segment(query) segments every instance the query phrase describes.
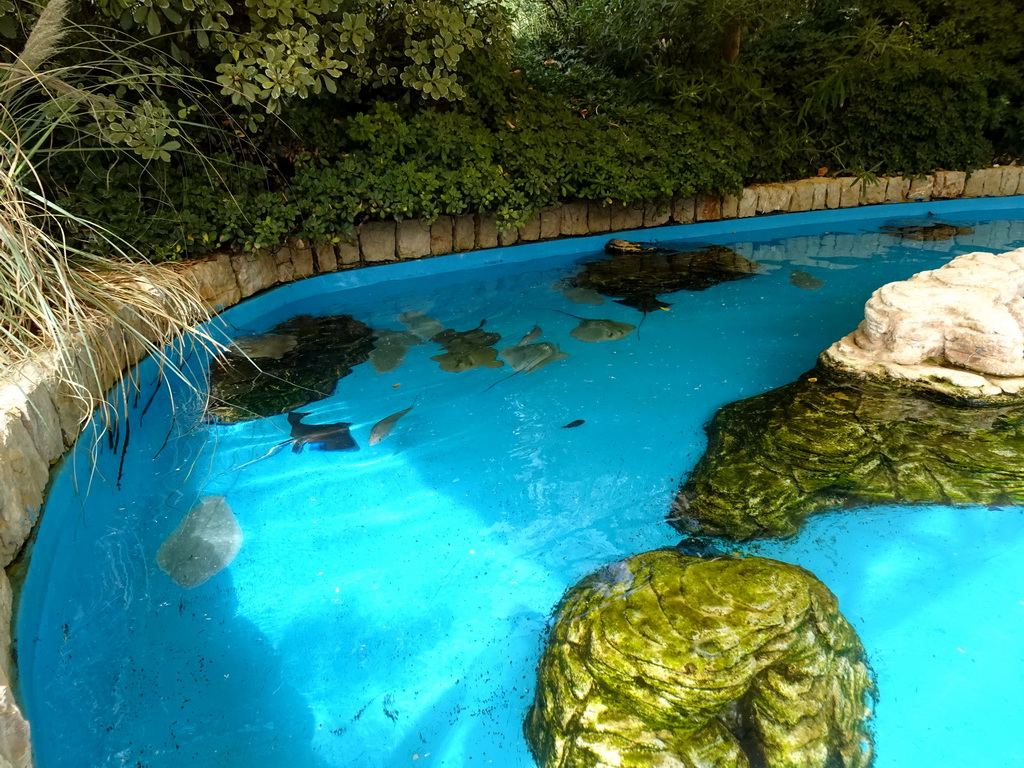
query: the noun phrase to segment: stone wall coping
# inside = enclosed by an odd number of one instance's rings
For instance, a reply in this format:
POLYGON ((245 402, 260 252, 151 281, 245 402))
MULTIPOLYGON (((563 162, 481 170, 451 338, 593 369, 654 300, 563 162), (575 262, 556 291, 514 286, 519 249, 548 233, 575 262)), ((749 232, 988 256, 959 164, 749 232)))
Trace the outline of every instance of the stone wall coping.
MULTIPOLYGON (((318 274, 557 238, 632 231, 674 224, 721 221, 773 214, 936 200, 1024 195, 1024 167, 1013 165, 982 168, 971 173, 940 170, 921 177, 884 177, 871 180, 848 177, 818 177, 788 182, 753 184, 737 194, 685 196, 642 204, 578 200, 540 210, 515 229, 502 229, 492 214, 443 215, 430 224, 417 220, 366 222, 328 244, 314 244, 293 237, 277 248, 247 253, 220 252, 167 268, 185 271, 213 313, 272 287, 318 274)), ((41 353, 38 359, 0 377, 0 523, 0 565, 5 569, 23 548, 39 518, 52 466, 76 442, 88 415, 53 374, 54 365, 41 353)), ((9 673, 11 662, 11 587, 5 570, 0 572, 0 768, 30 768, 32 761, 28 740, 29 727, 14 701, 9 673)), ((127 368, 138 362, 138 352, 110 355, 100 378, 109 390, 127 368)), ((84 391, 96 389, 83 379, 84 391)))

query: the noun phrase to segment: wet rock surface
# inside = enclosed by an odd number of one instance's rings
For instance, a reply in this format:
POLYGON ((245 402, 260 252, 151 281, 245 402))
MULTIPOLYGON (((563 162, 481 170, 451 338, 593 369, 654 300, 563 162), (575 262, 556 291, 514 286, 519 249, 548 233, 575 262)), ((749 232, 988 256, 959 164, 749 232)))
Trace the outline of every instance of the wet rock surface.
POLYGON ((943 400, 932 393, 873 379, 859 379, 819 367, 793 384, 722 407, 708 425, 709 446, 675 499, 668 519, 678 530, 743 539, 793 535, 807 516, 838 507, 898 503, 987 504, 1024 504, 1024 406, 943 400))
POLYGON ((572 287, 593 290, 602 295, 615 298, 618 303, 646 312, 670 306, 658 296, 683 290, 700 291, 723 282, 746 278, 756 273, 759 265, 723 246, 709 245, 690 251, 674 251, 644 244, 612 239, 607 249, 610 255, 606 258, 584 264, 581 271, 567 281, 572 287))
POLYGON ((330 395, 340 379, 350 374, 353 366, 367 361, 374 348, 374 332, 370 327, 348 315, 317 317, 305 315, 291 318, 273 327, 263 337, 281 336, 291 339, 290 347, 277 357, 250 358, 230 348, 227 354, 214 360, 210 368, 210 401, 207 416, 227 424, 284 414, 330 395))
POLYGON ((860 641, 838 610, 836 599, 814 576, 799 567, 761 558, 703 560, 670 549, 648 552, 604 567, 569 590, 560 605, 538 671, 537 691, 524 728, 538 765, 548 767, 653 766, 736 768, 860 768, 870 763, 870 738, 866 729, 871 682, 860 641))

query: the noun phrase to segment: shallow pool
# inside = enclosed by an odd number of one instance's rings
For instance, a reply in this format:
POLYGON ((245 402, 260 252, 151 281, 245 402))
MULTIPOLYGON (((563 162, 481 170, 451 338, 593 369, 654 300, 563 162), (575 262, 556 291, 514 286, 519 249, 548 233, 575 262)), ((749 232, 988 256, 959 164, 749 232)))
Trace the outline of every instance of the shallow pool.
MULTIPOLYGON (((397 316, 418 311, 459 332, 479 326, 502 336, 495 348, 514 345, 535 326, 569 356, 515 377, 508 366, 448 373, 432 358, 444 350, 431 343, 411 346, 402 365, 385 374, 362 362, 328 396, 302 408, 314 423, 349 422, 357 451, 270 450, 290 437, 285 415, 228 425, 205 423, 198 399, 181 386, 159 387, 153 365, 141 365, 142 392, 112 441, 102 437, 95 471, 80 448, 56 476, 36 542, 16 628, 21 684, 39 767, 76 766, 323 768, 397 766, 533 766, 521 730, 547 623, 561 594, 580 578, 610 561, 680 540, 664 520, 673 493, 704 450, 703 425, 721 405, 788 383, 813 365, 818 353, 860 322, 864 302, 874 289, 973 250, 999 251, 1024 246, 1024 199, 1013 198, 806 214, 628 233, 634 239, 724 244, 763 266, 756 276, 666 296, 670 310, 643 314, 607 299, 603 305, 574 304, 552 287, 598 255, 606 237, 526 246, 320 277, 264 294, 224 313, 231 335, 256 335, 295 315, 349 314, 374 329, 404 330, 397 316), (243 533, 241 549, 228 567, 191 590, 179 586, 156 564, 159 547, 201 498, 223 495, 243 533), (877 230, 888 219, 915 220, 932 212, 975 231, 936 243, 902 240, 877 230), (569 335, 580 321, 564 313, 639 325, 624 339, 586 344, 569 335), (384 440, 368 444, 373 424, 412 405, 384 440)), ((1024 677, 1024 525, 1019 508, 875 507, 817 517, 794 540, 753 544, 748 549, 807 567, 831 588, 860 635, 878 677, 876 721, 878 768, 973 765, 980 749, 988 766, 1022 765, 1020 687, 1024 677)), ((194 375, 208 362, 194 353, 183 366, 194 375)))

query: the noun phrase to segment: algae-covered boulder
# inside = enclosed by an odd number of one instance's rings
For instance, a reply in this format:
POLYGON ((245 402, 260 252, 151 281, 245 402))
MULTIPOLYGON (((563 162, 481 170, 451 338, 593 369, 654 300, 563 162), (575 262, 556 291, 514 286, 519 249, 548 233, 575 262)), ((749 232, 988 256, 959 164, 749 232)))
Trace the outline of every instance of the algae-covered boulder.
POLYGON ((578 583, 562 599, 539 666, 537 692, 524 726, 527 738, 540 768, 652 767, 699 768, 859 768, 870 764, 871 744, 867 728, 871 682, 862 647, 854 631, 839 612, 835 596, 810 573, 798 567, 762 558, 703 560, 669 549, 644 553, 606 567, 578 583))
POLYGON ((819 367, 796 382, 767 393, 720 408, 708 427, 709 446, 675 499, 668 519, 678 530, 743 539, 792 535, 808 515, 840 506, 899 503, 987 504, 1024 502, 1024 406, 944 399, 916 388, 870 378, 860 379, 819 367))
POLYGON ((683 290, 701 291, 720 283, 749 277, 758 271, 759 265, 723 246, 715 245, 702 246, 690 251, 676 251, 613 239, 610 244, 622 244, 608 249, 611 255, 606 258, 586 263, 578 274, 568 280, 568 284, 576 288, 594 290, 605 296, 616 298, 618 303, 646 312, 670 306, 657 296, 683 290))
POLYGON ((317 317, 303 315, 290 318, 258 337, 246 337, 246 344, 230 346, 226 354, 215 359, 210 366, 210 394, 208 416, 222 422, 232 423, 282 414, 331 395, 339 380, 351 373, 352 367, 366 361, 374 347, 374 332, 370 327, 348 315, 317 317), (274 349, 274 354, 264 354, 266 349, 274 349), (288 343, 271 343, 281 338, 288 343))

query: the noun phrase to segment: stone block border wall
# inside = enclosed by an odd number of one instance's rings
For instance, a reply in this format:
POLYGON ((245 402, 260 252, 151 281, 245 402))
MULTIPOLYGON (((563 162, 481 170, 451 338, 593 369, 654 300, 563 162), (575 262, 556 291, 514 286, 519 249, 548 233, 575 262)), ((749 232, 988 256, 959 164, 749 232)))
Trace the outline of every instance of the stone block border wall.
MULTIPOLYGON (((238 254, 219 253, 168 268, 186 270, 211 310, 226 308, 269 287, 326 272, 551 239, 786 212, 847 208, 864 205, 978 197, 1024 195, 1024 167, 1012 165, 982 169, 974 172, 941 171, 919 178, 880 178, 872 182, 853 178, 811 178, 792 182, 751 185, 737 195, 703 195, 641 205, 578 200, 542 210, 518 228, 501 232, 494 217, 486 215, 442 216, 429 225, 417 220, 365 223, 333 244, 315 247, 294 239, 277 249, 238 254)), ((13 590, 6 570, 22 550, 37 521, 53 466, 74 443, 84 422, 83 402, 51 375, 52 365, 42 353, 37 361, 0 379, 0 768, 30 768, 32 761, 28 726, 13 695, 12 626, 13 590)), ((138 361, 138 348, 101 327, 96 334, 111 349, 104 356, 101 381, 82 389, 111 388, 124 370, 138 361)))

